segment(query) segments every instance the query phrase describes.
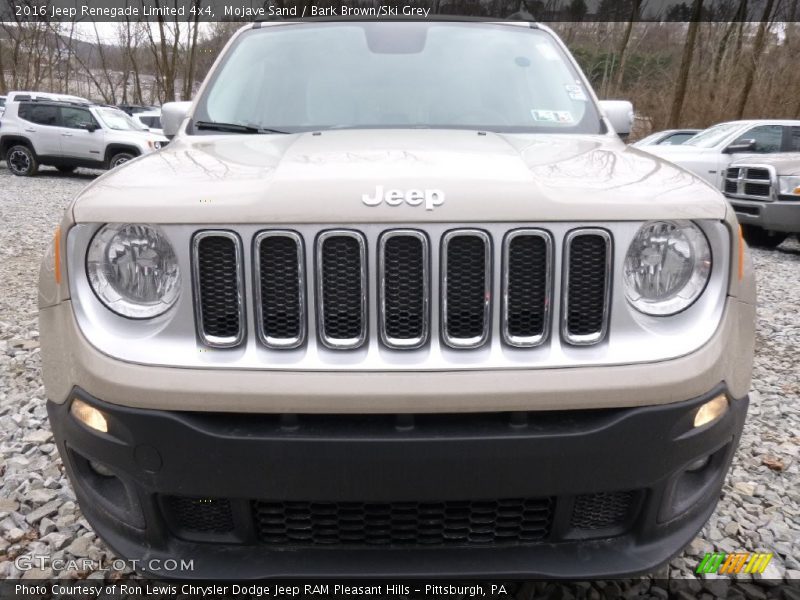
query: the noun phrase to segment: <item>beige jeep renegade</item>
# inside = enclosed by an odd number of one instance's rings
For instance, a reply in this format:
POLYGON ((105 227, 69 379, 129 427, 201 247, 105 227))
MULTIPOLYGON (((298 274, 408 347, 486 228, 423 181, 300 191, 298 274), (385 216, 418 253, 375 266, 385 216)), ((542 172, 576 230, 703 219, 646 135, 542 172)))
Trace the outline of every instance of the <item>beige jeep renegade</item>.
POLYGON ((754 281, 736 218, 721 193, 682 168, 626 146, 618 136, 630 124, 628 103, 600 103, 562 42, 546 27, 524 23, 326 21, 248 25, 234 35, 190 107, 167 106, 164 116, 180 114, 180 127, 169 147, 98 178, 70 205, 41 270, 40 294, 42 346, 51 425, 84 514, 107 544, 148 572, 197 577, 242 577, 326 575, 593 577, 649 571, 683 549, 712 513, 746 418, 754 342, 754 281), (166 572, 158 566, 189 558, 191 568, 166 572))

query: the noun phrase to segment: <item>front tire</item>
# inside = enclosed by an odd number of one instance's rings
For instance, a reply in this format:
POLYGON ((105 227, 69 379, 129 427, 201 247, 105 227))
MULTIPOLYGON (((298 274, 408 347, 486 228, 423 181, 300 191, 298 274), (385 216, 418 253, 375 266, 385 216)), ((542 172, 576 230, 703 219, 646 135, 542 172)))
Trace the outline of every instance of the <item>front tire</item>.
POLYGON ((774 249, 784 241, 788 237, 787 233, 778 232, 766 230, 756 226, 745 225, 743 228, 743 236, 749 246, 770 249, 774 249))
POLYGON ((9 169, 14 175, 21 176, 32 176, 36 174, 39 165, 35 154, 32 149, 24 145, 15 145, 8 149, 6 156, 6 161, 9 169))
POLYGON ((109 169, 113 169, 122 165, 136 157, 132 153, 128 152, 119 152, 111 157, 109 161, 109 169))

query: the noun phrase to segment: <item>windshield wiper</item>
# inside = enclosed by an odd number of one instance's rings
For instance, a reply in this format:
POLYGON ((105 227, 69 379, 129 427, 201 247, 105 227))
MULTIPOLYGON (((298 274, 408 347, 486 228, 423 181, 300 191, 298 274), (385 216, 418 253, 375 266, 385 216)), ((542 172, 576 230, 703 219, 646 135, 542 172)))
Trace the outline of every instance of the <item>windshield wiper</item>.
POLYGON ((269 133, 282 134, 288 134, 289 132, 273 129, 240 124, 203 121, 197 121, 193 124, 197 129, 221 131, 226 132, 253 134, 269 133))

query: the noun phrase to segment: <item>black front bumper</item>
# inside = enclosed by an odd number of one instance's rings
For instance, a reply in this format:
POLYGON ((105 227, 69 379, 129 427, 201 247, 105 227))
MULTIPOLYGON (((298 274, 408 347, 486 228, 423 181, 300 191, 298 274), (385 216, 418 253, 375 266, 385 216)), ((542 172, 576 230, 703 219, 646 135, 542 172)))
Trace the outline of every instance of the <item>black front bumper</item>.
POLYGON ((97 532, 120 556, 135 560, 139 569, 159 575, 199 578, 244 578, 318 576, 486 577, 525 578, 554 577, 589 578, 648 573, 683 549, 712 513, 745 420, 748 398, 732 400, 728 411, 714 423, 694 429, 693 418, 699 405, 723 391, 721 387, 693 400, 660 406, 610 410, 415 416, 202 414, 131 409, 105 403, 76 388, 73 395, 105 412, 109 433, 96 432, 76 420, 69 411, 71 402, 47 405, 53 430, 82 509, 97 532), (116 476, 101 476, 90 465, 91 460, 104 466, 116 476), (176 570, 172 559, 191 559, 191 569, 176 570), (711 457, 698 469, 696 460, 711 457))

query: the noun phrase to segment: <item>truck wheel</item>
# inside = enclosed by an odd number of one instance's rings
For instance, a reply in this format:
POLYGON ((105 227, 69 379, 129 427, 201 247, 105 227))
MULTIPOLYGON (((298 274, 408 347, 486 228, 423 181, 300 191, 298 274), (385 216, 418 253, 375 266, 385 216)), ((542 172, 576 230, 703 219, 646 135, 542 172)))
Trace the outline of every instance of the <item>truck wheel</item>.
POLYGON ((8 149, 6 156, 6 161, 9 168, 14 175, 21 176, 34 176, 38 169, 38 162, 34 152, 28 147, 24 145, 15 145, 8 149))
POLYGON ((76 167, 74 166, 68 166, 64 165, 66 166, 59 166, 58 165, 57 170, 62 173, 71 173, 75 171, 76 167))
POLYGON ((745 225, 743 228, 743 236, 749 246, 771 249, 775 248, 783 242, 789 236, 786 233, 771 231, 763 229, 759 227, 745 225))
POLYGON ((121 152, 112 156, 109 162, 109 169, 113 169, 133 159, 134 155, 129 152, 121 152))

